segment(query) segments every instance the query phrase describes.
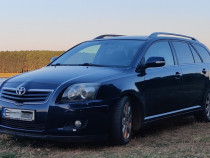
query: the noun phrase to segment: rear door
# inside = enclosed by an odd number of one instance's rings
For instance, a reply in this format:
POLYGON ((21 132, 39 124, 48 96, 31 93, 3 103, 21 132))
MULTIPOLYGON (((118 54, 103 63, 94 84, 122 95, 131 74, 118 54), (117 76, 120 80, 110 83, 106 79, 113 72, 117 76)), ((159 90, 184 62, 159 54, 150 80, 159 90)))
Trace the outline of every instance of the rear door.
POLYGON ((177 60, 182 71, 182 94, 180 99, 181 103, 181 105, 180 109, 190 108, 188 107, 196 108, 197 105, 200 105, 200 103, 203 93, 205 89, 207 76, 207 69, 208 69, 206 64, 204 64, 194 49, 190 46, 188 42, 182 41, 173 41, 171 42, 174 48, 176 56, 177 56, 177 60))

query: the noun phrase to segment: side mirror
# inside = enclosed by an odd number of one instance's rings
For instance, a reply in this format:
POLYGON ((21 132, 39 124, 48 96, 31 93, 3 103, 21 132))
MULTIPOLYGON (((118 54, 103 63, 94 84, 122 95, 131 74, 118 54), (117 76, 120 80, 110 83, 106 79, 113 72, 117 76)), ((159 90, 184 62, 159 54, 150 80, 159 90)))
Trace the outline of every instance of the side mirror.
POLYGON ((58 57, 53 57, 50 62, 51 62, 55 61, 58 57))
POLYGON ((165 59, 162 57, 151 57, 146 61, 145 68, 154 67, 161 67, 165 65, 165 59))

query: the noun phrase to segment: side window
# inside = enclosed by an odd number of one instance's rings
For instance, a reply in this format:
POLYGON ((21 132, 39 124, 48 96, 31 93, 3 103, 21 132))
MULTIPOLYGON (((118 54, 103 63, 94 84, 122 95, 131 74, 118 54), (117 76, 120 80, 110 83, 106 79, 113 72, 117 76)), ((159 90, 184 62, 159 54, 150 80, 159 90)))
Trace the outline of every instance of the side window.
POLYGON ((178 59, 179 64, 185 64, 194 63, 194 60, 190 49, 187 43, 183 42, 172 42, 173 45, 178 59))
POLYGON ((189 45, 191 50, 194 57, 195 63, 200 63, 201 61, 201 60, 199 56, 195 50, 191 45, 189 45))
POLYGON ((171 49, 168 42, 166 41, 160 41, 162 42, 157 42, 155 43, 151 46, 150 47, 146 53, 145 56, 145 61, 149 60, 148 59, 148 58, 153 57, 163 57, 165 59, 166 63, 166 65, 174 65, 173 55, 172 54, 171 49))
POLYGON ((210 56, 207 50, 203 47, 196 44, 193 44, 193 45, 198 52, 201 56, 204 62, 210 63, 210 56))

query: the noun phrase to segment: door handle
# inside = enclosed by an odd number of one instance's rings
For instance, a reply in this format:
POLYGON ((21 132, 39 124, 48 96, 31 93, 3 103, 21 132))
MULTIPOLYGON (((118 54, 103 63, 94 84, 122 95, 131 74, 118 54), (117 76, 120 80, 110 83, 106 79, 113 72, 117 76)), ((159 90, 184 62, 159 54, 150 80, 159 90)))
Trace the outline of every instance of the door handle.
POLYGON ((207 72, 205 68, 202 70, 203 75, 204 74, 208 73, 207 72))
POLYGON ((176 72, 175 77, 176 79, 180 79, 182 75, 180 72, 176 72))

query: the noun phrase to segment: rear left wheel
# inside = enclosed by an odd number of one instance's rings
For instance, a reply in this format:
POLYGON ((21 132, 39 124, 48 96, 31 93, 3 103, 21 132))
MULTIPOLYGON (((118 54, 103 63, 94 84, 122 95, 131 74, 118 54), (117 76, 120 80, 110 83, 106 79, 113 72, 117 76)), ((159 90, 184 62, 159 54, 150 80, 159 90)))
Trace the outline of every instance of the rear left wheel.
POLYGON ((210 90, 209 90, 204 97, 203 105, 202 109, 203 108, 202 112, 198 114, 195 115, 195 119, 198 121, 206 122, 210 122, 210 90))

